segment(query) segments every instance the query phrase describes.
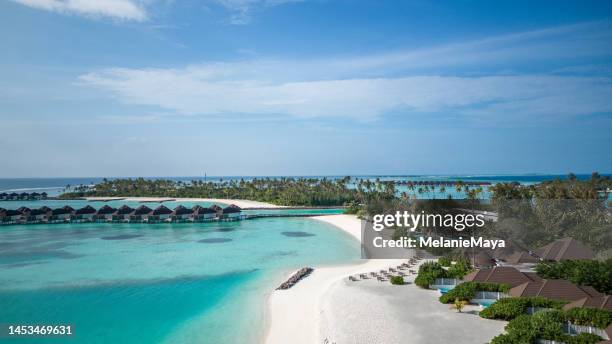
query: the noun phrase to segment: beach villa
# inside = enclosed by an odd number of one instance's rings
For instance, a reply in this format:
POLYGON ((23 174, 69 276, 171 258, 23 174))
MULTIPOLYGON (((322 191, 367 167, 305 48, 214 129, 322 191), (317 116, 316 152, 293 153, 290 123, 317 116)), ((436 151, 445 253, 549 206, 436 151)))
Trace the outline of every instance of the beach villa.
POLYGON ((553 300, 574 301, 596 297, 602 297, 603 295, 590 286, 578 286, 569 281, 558 279, 554 280, 546 279, 541 279, 536 281, 526 282, 510 289, 509 295, 513 297, 542 297, 553 300))
POLYGON ((540 259, 550 261, 575 260, 591 260, 595 258, 594 252, 587 246, 581 242, 569 237, 567 238, 559 239, 534 251, 534 252, 540 259))

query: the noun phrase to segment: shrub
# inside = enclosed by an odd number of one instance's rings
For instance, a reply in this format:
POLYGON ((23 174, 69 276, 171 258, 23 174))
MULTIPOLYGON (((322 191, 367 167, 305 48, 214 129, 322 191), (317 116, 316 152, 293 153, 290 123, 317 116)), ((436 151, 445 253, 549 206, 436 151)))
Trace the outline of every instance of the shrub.
POLYGON ((581 333, 575 336, 567 336, 568 338, 564 341, 568 344, 595 344, 600 342, 604 339, 594 334, 588 333, 581 333))
POLYGON ((422 264, 419 268, 418 274, 414 281, 416 285, 422 288, 429 288, 429 285, 434 283, 435 279, 447 277, 447 272, 438 263, 432 262, 427 262, 422 264))
POLYGON ((573 308, 565 312, 566 319, 577 325, 589 326, 593 326, 602 329, 606 328, 612 321, 612 312, 607 310, 600 309, 586 308, 573 308))
POLYGON ((550 310, 548 311, 538 312, 531 316, 531 327, 537 334, 538 338, 542 339, 563 341, 565 335, 562 324, 563 324, 565 318, 563 312, 559 310, 550 310))
POLYGON ((462 260, 458 260, 455 264, 451 265, 447 272, 448 276, 448 277, 461 279, 471 271, 471 266, 467 260, 461 259, 462 260))
POLYGON ((440 257, 438 260, 438 264, 439 264, 444 267, 448 267, 451 266, 451 259, 448 257, 440 257))
POLYGON ((550 300, 540 297, 530 297, 528 298, 504 298, 499 300, 487 308, 480 312, 480 316, 484 318, 490 319, 511 320, 519 316, 527 313, 529 307, 550 308, 560 309, 567 302, 550 300))
POLYGON ((540 277, 548 279, 565 279, 569 280, 573 283, 580 285, 591 286, 600 292, 607 294, 612 294, 612 259, 608 259, 607 261, 603 262, 592 260, 566 260, 559 262, 541 262, 536 267, 536 272, 540 277))
POLYGON ((459 300, 468 301, 474 297, 477 291, 500 292, 506 293, 510 290, 510 286, 506 284, 489 283, 477 282, 465 282, 458 285, 453 289, 443 295, 439 298, 440 302, 445 304, 452 303, 457 299, 459 300))
POLYGON ((401 276, 392 276, 390 279, 390 283, 394 285, 403 285, 404 283, 404 278, 401 276))

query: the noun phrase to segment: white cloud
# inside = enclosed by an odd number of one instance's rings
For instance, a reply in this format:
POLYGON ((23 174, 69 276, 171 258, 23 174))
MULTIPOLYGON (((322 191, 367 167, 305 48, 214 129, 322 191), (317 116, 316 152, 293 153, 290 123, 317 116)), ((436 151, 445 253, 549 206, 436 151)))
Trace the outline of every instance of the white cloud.
POLYGON ((79 77, 82 83, 108 91, 122 101, 131 104, 155 106, 181 114, 212 116, 227 114, 247 116, 272 114, 306 118, 319 117, 339 117, 360 120, 372 120, 392 111, 428 113, 441 112, 472 118, 495 120, 506 118, 557 118, 561 116, 575 116, 612 111, 612 79, 587 75, 529 74, 465 76, 451 74, 453 68, 469 66, 484 70, 486 65, 494 66, 508 62, 556 61, 583 56, 608 56, 611 32, 605 24, 595 23, 534 31, 402 52, 364 56, 311 60, 257 60, 223 63, 207 63, 177 68, 158 69, 148 68, 113 68, 92 72, 79 77), (533 50, 537 45, 546 47, 533 50), (434 71, 447 70, 444 74, 434 71))
POLYGON ((147 19, 147 14, 141 3, 130 0, 10 0, 17 3, 34 8, 44 10, 65 14, 71 14, 89 17, 107 17, 122 20, 139 21, 143 21, 147 19))

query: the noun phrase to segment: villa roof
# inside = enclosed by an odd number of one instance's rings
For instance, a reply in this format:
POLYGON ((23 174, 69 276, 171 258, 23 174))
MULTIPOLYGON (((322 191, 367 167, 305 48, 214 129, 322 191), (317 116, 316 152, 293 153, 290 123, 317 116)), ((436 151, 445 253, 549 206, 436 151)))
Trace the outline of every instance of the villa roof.
POLYGON ((213 214, 217 213, 217 210, 213 209, 212 207, 208 208, 202 207, 198 205, 197 205, 192 208, 193 213, 197 215, 206 214, 213 214))
POLYGON ((58 215, 69 214, 74 212, 74 210, 73 208, 68 206, 64 206, 64 207, 51 210, 53 215, 58 215))
POLYGON ((52 211, 52 209, 50 207, 46 206, 41 206, 43 207, 38 208, 43 211, 48 212, 52 211))
POLYGON ((8 195, 14 197, 16 196, 18 196, 20 195, 14 192, 8 195))
POLYGON ((221 211, 222 209, 222 208, 215 204, 211 206, 208 208, 216 211, 221 211))
POLYGON ((223 209, 222 210, 223 214, 238 213, 242 212, 240 211, 242 210, 238 207, 234 206, 235 207, 229 206, 223 209))
POLYGON ((152 212, 153 210, 145 205, 140 205, 140 206, 133 210, 131 214, 134 215, 146 215, 152 212))
POLYGON ((39 196, 40 194, 36 192, 29 194, 32 196, 39 196))
POLYGON ((32 210, 31 209, 27 207, 24 206, 20 207, 16 210, 23 214, 28 213, 32 210))
POLYGON ((0 207, 0 213, 2 213, 6 211, 6 209, 0 207))
POLYGON ((29 194, 25 192, 20 193, 22 194, 18 194, 21 196, 28 196, 29 194))
POLYGON ((475 266, 484 267, 490 267, 495 265, 494 261, 490 255, 481 251, 474 256, 474 264, 475 266))
POLYGON ((514 287, 528 282, 532 282, 541 279, 536 275, 522 272, 512 267, 494 267, 489 269, 482 269, 474 271, 464 277, 464 281, 486 282, 493 283, 504 283, 514 287))
POLYGON ((193 210, 185 207, 181 205, 179 205, 173 210, 172 214, 175 215, 188 215, 193 213, 193 210))
POLYGON ((230 208, 236 208, 234 209, 242 210, 240 207, 234 204, 231 204, 227 207, 230 208))
POLYGON ((41 194, 42 196, 46 196, 49 195, 45 192, 42 192, 41 194))
POLYGON ((16 210, 15 210, 10 209, 5 211, 5 216, 13 216, 22 215, 22 213, 16 210))
POLYGON ((514 297, 534 297, 538 296, 552 299, 570 301, 575 301, 584 298, 596 296, 601 296, 601 294, 597 295, 592 295, 594 289, 580 287, 566 280, 557 279, 553 280, 542 279, 543 280, 524 283, 515 287, 510 290, 509 294, 514 297))
POLYGON ((153 216, 154 215, 164 215, 171 214, 173 211, 165 206, 163 205, 161 205, 152 211, 153 216))
POLYGON ((506 262, 513 264, 534 263, 540 262, 538 258, 531 255, 527 252, 516 252, 506 257, 506 262))
POLYGON ((102 215, 111 214, 115 212, 116 210, 116 209, 111 207, 107 205, 103 205, 97 212, 97 214, 102 215))
POLYGON ((117 209, 114 213, 114 214, 119 215, 126 215, 131 213, 135 210, 134 209, 126 205, 123 205, 117 209))
POLYGON ((91 205, 86 205, 86 206, 77 210, 76 210, 75 214, 77 215, 92 214, 96 213, 96 209, 90 206, 91 205))
POLYGON ((541 259, 558 261, 565 260, 586 260, 594 258, 594 253, 589 247, 578 241, 569 237, 567 238, 559 239, 534 251, 541 259))
POLYGON ((43 215, 48 213, 49 212, 41 208, 37 209, 32 209, 29 213, 30 217, 31 216, 43 215))
POLYGON ((1 198, 2 197, 5 197, 9 195, 6 193, 0 193, 1 198))
POLYGON ((586 297, 569 303, 564 306, 564 309, 567 310, 578 307, 589 308, 594 308, 607 310, 612 311, 612 296, 608 295, 593 297, 586 297))

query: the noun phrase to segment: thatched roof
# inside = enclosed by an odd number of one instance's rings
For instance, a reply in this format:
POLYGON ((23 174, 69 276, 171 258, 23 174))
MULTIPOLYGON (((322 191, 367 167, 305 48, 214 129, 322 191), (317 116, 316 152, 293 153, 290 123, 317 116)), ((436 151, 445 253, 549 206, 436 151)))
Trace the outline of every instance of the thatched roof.
POLYGON ((105 205, 101 207, 97 212, 98 215, 105 215, 114 213, 116 210, 116 209, 111 207, 107 205, 105 205))
POLYGON ((176 207, 172 213, 172 215, 178 216, 179 215, 189 215, 193 213, 193 210, 185 207, 181 205, 180 205, 176 207))
POLYGON ((217 212, 215 209, 202 207, 198 205, 197 205, 192 208, 193 213, 196 215, 212 214, 216 214, 217 212))
POLYGON ((133 210, 134 211, 130 214, 133 215, 146 215, 152 212, 153 210, 145 205, 140 205, 140 206, 133 210))
POLYGON ((75 214, 78 215, 95 214, 97 210, 89 205, 86 205, 86 206, 75 211, 75 214))
POLYGON ((160 205, 152 211, 152 215, 168 215, 172 213, 173 211, 165 206, 164 205, 160 205))
POLYGON ((123 205, 117 209, 114 214, 117 215, 126 215, 131 213, 135 210, 134 209, 126 205, 123 205))
POLYGON ((544 260, 558 261, 567 260, 589 260, 594 259, 595 255, 591 249, 583 243, 572 238, 568 237, 568 238, 559 239, 536 250, 535 254, 544 260))
POLYGON ((20 207, 16 210, 23 214, 29 213, 31 210, 30 208, 23 206, 21 207, 20 207))
POLYGON ((68 206, 63 206, 65 207, 54 209, 52 211, 52 215, 59 215, 70 214, 74 212, 74 210, 73 208, 68 206))
POLYGON ((43 206, 38 209, 42 210, 46 212, 49 212, 53 210, 49 207, 47 206, 43 206))
POLYGON ((33 216, 44 215, 48 213, 49 212, 41 208, 37 209, 32 209, 29 213, 30 216, 33 216))
POLYGON ((22 213, 16 210, 8 209, 10 210, 6 210, 4 215, 8 217, 16 216, 21 215, 22 215, 22 213))
POLYGON ((215 204, 209 207, 209 209, 211 209, 217 212, 222 210, 222 208, 215 204))
POLYGON ((235 207, 229 206, 223 209, 222 210, 223 214, 238 213, 242 212, 240 211, 242 210, 238 207, 234 206, 235 207))

